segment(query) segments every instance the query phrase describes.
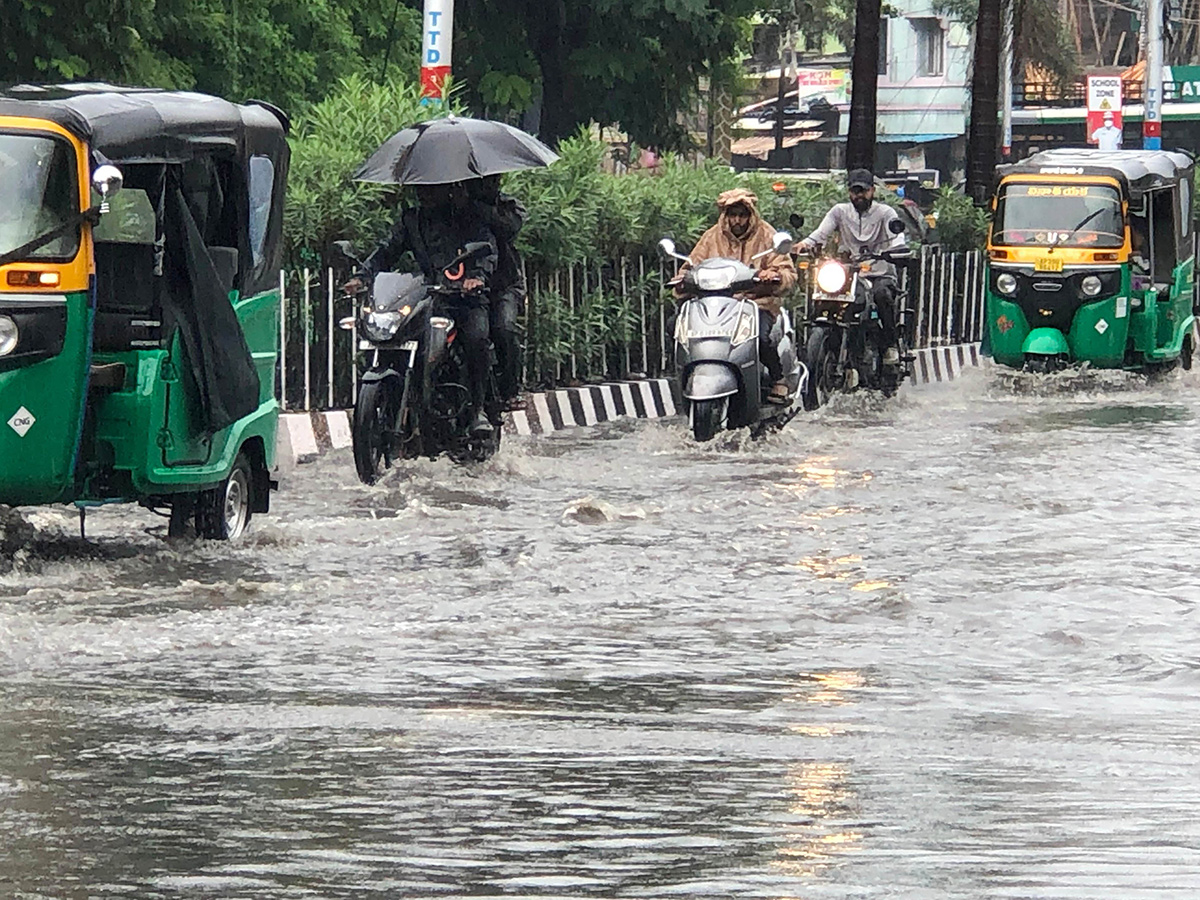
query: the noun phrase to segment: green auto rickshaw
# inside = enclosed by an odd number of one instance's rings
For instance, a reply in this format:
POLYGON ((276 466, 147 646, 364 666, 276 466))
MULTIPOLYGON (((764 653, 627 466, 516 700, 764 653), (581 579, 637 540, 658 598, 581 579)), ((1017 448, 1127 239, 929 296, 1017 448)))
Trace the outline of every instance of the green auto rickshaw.
POLYGON ((1193 158, 1179 152, 1062 149, 1039 153, 1017 164, 1001 168, 989 234, 986 306, 987 336, 995 361, 1006 366, 1044 372, 1084 363, 1093 367, 1152 371, 1179 364, 1190 369, 1194 346, 1193 158))
POLYGON ((268 510, 278 419, 275 383, 279 346, 279 272, 284 192, 289 158, 286 116, 266 104, 237 105, 199 94, 84 84, 60 86, 19 86, 0 91, 0 504, 12 506, 70 503, 85 507, 129 500, 171 516, 170 533, 228 540, 242 534, 252 514, 268 510))

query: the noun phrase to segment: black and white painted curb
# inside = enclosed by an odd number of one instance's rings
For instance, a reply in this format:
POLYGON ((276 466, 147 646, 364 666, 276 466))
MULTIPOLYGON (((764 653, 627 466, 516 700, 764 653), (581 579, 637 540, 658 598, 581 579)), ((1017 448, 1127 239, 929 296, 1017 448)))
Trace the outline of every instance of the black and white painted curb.
MULTIPOLYGON (((662 378, 610 383, 527 394, 525 408, 506 414, 505 432, 523 436, 547 434, 575 427, 586 427, 623 418, 655 419, 672 417, 682 411, 676 394, 677 386, 673 380, 662 378)), ((350 412, 336 411, 285 414, 280 417, 279 454, 281 468, 311 461, 328 450, 348 448, 352 445, 350 412)), ((983 359, 978 342, 915 350, 914 383, 920 385, 948 382, 960 377, 966 369, 981 366, 983 359)))

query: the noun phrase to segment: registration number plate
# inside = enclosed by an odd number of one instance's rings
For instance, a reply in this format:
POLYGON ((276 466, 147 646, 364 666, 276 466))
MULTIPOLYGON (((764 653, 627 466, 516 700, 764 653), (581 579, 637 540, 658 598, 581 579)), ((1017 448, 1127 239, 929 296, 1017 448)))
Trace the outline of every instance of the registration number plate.
POLYGON ((1035 271, 1042 272, 1053 272, 1058 273, 1063 271, 1063 260, 1058 258, 1043 258, 1035 261, 1035 271))

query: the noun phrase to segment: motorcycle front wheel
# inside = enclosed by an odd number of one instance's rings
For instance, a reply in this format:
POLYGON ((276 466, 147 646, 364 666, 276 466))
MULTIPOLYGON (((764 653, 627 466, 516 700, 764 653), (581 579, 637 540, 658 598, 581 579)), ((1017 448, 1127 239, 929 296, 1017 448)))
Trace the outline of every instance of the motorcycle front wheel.
POLYGON ((719 399, 697 400, 692 402, 692 429, 694 437, 698 442, 706 442, 712 440, 724 427, 727 416, 728 397, 719 399))
POLYGON ((376 381, 361 385, 354 411, 352 437, 354 458, 359 479, 366 485, 374 484, 390 464, 390 431, 395 418, 395 400, 392 389, 387 382, 376 381))
POLYGON ((835 332, 825 327, 815 327, 810 330, 805 349, 805 361, 810 373, 802 396, 803 406, 806 411, 813 411, 826 404, 834 391, 837 380, 837 365, 838 351, 835 332))

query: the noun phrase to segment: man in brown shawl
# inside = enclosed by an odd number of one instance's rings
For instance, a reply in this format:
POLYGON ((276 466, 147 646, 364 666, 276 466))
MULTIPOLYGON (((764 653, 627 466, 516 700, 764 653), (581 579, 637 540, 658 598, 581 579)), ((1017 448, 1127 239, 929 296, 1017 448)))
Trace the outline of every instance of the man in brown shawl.
MULTIPOLYGON (((755 256, 766 251, 773 251, 775 229, 759 215, 757 195, 744 189, 732 189, 718 196, 719 221, 703 235, 690 254, 690 265, 697 265, 707 259, 718 257, 738 260, 751 267, 757 267, 761 289, 752 296, 759 307, 759 356, 773 383, 768 398, 771 402, 785 404, 789 401, 788 387, 775 343, 771 339, 771 329, 781 310, 780 297, 796 283, 797 273, 790 255, 771 252, 754 261, 755 256)), ((685 265, 680 275, 691 266, 685 265)))

